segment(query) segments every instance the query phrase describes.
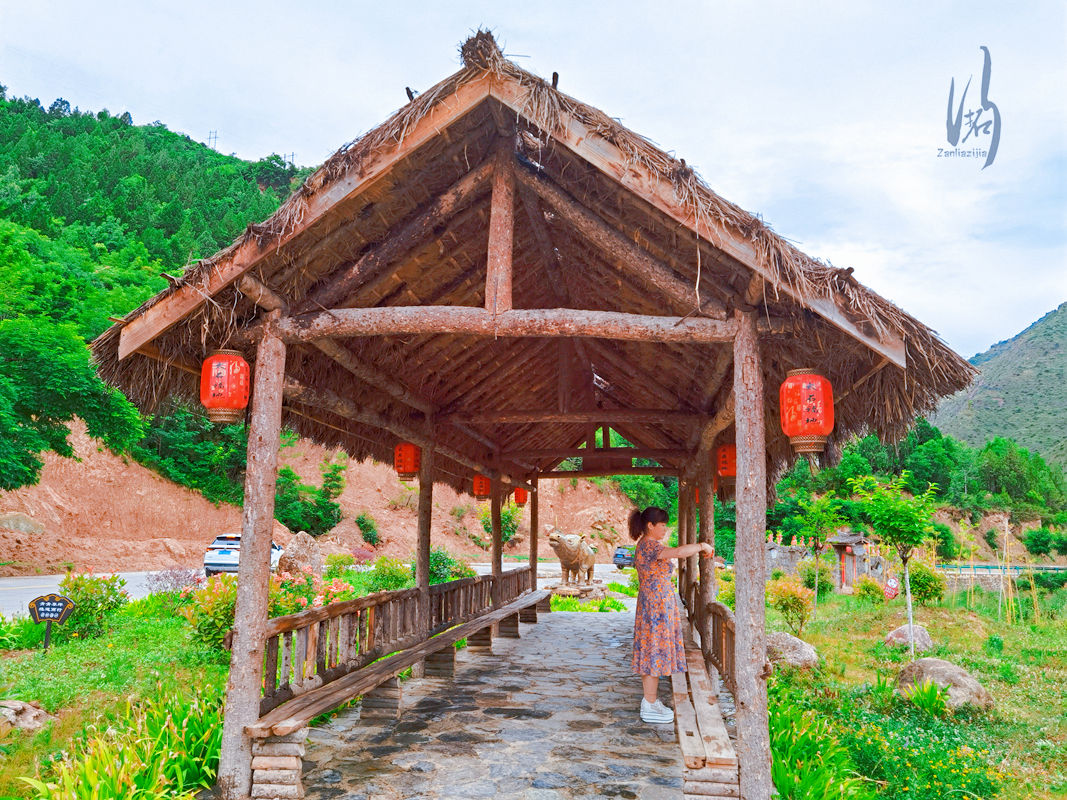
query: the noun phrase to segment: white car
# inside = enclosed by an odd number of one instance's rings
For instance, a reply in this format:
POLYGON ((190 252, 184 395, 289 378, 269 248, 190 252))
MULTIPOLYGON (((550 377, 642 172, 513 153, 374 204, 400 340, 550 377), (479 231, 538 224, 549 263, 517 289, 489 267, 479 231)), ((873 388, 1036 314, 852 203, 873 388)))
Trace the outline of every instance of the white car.
MULTIPOLYGON (((208 547, 204 557, 204 570, 207 577, 224 572, 236 573, 238 569, 241 537, 241 533, 232 533, 218 536, 208 547)), ((272 541, 271 548, 270 566, 272 571, 276 569, 284 550, 272 541)))

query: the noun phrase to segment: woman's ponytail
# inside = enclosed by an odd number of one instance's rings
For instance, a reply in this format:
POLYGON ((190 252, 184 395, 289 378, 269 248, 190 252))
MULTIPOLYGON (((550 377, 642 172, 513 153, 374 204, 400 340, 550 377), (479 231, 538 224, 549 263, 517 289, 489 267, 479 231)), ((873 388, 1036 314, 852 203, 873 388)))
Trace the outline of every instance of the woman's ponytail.
POLYGON ((668 521, 669 516, 666 510, 658 507, 650 506, 641 511, 636 509, 630 514, 628 522, 628 529, 631 539, 636 540, 640 538, 644 533, 648 524, 653 524, 664 523, 668 521))

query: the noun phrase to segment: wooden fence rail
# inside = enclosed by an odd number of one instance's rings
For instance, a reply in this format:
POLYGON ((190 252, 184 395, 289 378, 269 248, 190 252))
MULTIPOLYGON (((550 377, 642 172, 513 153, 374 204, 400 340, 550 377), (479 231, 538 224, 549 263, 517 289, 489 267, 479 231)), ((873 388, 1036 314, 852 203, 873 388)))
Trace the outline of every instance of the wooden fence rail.
MULTIPOLYGON (((485 575, 430 586, 430 620, 419 620, 419 589, 381 592, 268 620, 265 633, 263 694, 260 705, 261 716, 290 699, 355 671, 391 653, 414 646, 428 637, 492 611, 494 575, 485 575)), ((507 604, 528 590, 530 567, 505 572, 501 577, 499 603, 507 604)))

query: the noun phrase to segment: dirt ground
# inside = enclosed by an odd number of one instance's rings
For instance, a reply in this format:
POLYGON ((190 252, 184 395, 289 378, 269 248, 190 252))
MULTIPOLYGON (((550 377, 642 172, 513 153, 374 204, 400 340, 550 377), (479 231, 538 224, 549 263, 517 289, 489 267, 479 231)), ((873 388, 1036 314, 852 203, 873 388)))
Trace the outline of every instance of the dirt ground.
MULTIPOLYGON (((241 530, 240 509, 226 505, 214 506, 197 493, 172 483, 135 462, 112 454, 77 428, 71 437, 77 460, 47 454, 40 484, 0 494, 0 564, 0 575, 20 575, 62 572, 69 568, 102 572, 155 570, 179 566, 200 567, 206 545, 219 533, 241 530)), ((374 552, 408 560, 414 554, 416 538, 417 481, 407 486, 398 480, 390 464, 352 462, 347 466, 346 487, 340 498, 344 517, 338 527, 319 540, 327 553, 366 547, 354 519, 366 512, 375 519, 382 540, 374 552)), ((597 561, 610 562, 616 540, 624 541, 629 502, 618 491, 580 480, 575 487, 563 480, 542 482, 540 508, 542 526, 553 525, 568 533, 586 533, 598 547, 597 561)), ((487 504, 442 485, 434 486, 433 546, 484 561, 490 556, 472 538, 488 539, 478 515, 487 504)), ((309 482, 321 482, 319 463, 330 453, 306 441, 283 449, 280 458, 309 482)), ((528 554, 528 506, 514 538, 504 553, 528 554)), ((274 540, 284 546, 292 534, 276 522, 274 540)), ((553 556, 542 531, 538 555, 553 556)))

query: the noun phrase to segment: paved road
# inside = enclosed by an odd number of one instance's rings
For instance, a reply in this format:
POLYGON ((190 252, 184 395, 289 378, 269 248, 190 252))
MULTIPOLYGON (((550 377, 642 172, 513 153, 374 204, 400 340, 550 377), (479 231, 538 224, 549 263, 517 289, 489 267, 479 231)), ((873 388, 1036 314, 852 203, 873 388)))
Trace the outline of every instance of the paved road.
MULTIPOLYGON (((0 613, 6 617, 18 616, 29 616, 28 605, 31 600, 42 595, 59 592, 59 583, 65 575, 47 575, 0 578, 0 613)), ((148 595, 147 579, 151 572, 136 572, 134 573, 119 573, 126 581, 126 589, 134 600, 148 595)))

